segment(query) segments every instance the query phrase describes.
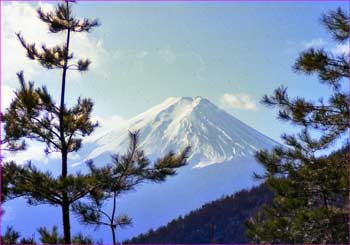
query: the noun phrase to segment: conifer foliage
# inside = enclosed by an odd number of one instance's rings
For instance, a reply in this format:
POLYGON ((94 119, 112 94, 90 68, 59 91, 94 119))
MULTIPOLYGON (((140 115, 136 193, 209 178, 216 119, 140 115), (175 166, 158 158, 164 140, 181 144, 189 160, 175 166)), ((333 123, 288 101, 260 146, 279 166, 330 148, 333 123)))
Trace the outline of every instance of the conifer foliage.
POLYGON ((245 220, 255 214, 262 205, 271 203, 272 199, 272 192, 263 184, 248 190, 242 190, 232 195, 226 196, 206 204, 199 208, 183 216, 178 217, 167 224, 154 230, 152 229, 145 233, 139 235, 123 242, 125 244, 215 244, 245 244, 249 242, 245 235, 245 220))
MULTIPOLYGON (((116 231, 117 227, 125 227, 131 225, 132 221, 126 214, 117 214, 117 199, 120 195, 132 190, 139 184, 146 181, 157 182, 157 183, 165 181, 167 177, 176 174, 176 168, 180 167, 185 165, 190 148, 188 146, 181 154, 175 155, 172 151, 152 164, 143 151, 139 147, 138 131, 129 133, 130 139, 129 149, 126 154, 120 156, 116 155, 112 155, 112 164, 107 165, 104 169, 108 174, 102 175, 104 179, 101 179, 105 184, 104 188, 97 189, 89 194, 89 202, 76 202, 73 207, 74 210, 84 224, 99 226, 104 225, 110 228, 112 237, 113 244, 117 244, 116 231), (112 208, 109 212, 104 208, 105 200, 112 199, 112 208), (105 179, 107 175, 109 178, 105 179)), ((90 164, 93 173, 94 171, 94 166, 90 164)))
POLYGON ((87 19, 79 20, 73 16, 71 4, 68 0, 63 3, 59 3, 54 11, 45 13, 41 8, 37 11, 40 19, 48 25, 50 33, 57 33, 62 32, 66 33, 66 40, 64 44, 49 48, 44 45, 39 49, 33 44, 27 43, 21 34, 17 33, 18 38, 27 53, 29 59, 35 60, 48 69, 58 69, 62 70, 60 103, 57 105, 45 87, 35 88, 33 82, 26 82, 22 71, 17 74, 21 87, 16 93, 14 99, 2 117, 5 127, 6 136, 5 141, 14 146, 24 138, 35 140, 46 143, 46 153, 57 152, 61 153, 61 175, 58 179, 47 173, 42 173, 30 164, 22 168, 11 163, 4 166, 4 171, 13 172, 14 180, 12 194, 27 197, 30 203, 47 203, 61 206, 64 231, 64 240, 66 244, 71 244, 69 208, 71 203, 87 194, 95 186, 91 182, 91 175, 68 175, 67 165, 68 153, 78 151, 81 146, 82 137, 92 133, 97 124, 91 121, 90 117, 93 106, 92 100, 79 98, 76 105, 71 108, 66 108, 65 101, 65 92, 67 70, 87 71, 90 60, 79 60, 75 63, 70 62, 73 58, 70 48, 71 33, 78 32, 87 32, 99 25, 96 20, 91 21, 87 19))
MULTIPOLYGON (((71 34, 79 32, 87 32, 99 25, 98 20, 78 19, 73 16, 71 1, 67 0, 58 4, 54 11, 48 12, 38 9, 38 17, 47 24, 51 33, 58 33, 62 32, 66 34, 66 40, 64 44, 50 48, 43 44, 40 49, 34 44, 28 43, 20 33, 17 34, 19 41, 26 50, 28 58, 39 62, 39 64, 48 69, 59 69, 62 73, 60 102, 56 103, 45 87, 35 87, 34 82, 27 82, 22 71, 17 74, 21 88, 15 92, 15 97, 1 118, 4 123, 5 137, 2 141, 10 150, 24 150, 26 139, 38 141, 46 145, 45 153, 59 152, 61 156, 61 172, 59 176, 55 176, 50 172, 43 172, 30 162, 25 165, 18 165, 13 162, 2 163, 2 176, 4 181, 2 185, 2 200, 20 197, 25 197, 30 205, 48 204, 60 207, 62 211, 63 236, 59 235, 56 226, 51 232, 45 228, 38 228, 42 243, 62 243, 66 244, 77 243, 92 243, 92 239, 79 234, 71 238, 70 213, 73 209, 81 216, 83 221, 91 220, 91 215, 97 215, 94 220, 99 224, 103 224, 99 215, 103 214, 100 204, 112 197, 114 202, 112 213, 108 217, 114 239, 116 226, 129 224, 130 220, 126 215, 116 218, 116 196, 131 189, 139 183, 146 180, 158 182, 164 181, 167 176, 174 175, 177 168, 185 165, 188 156, 189 148, 187 148, 178 155, 170 153, 151 165, 150 161, 145 156, 138 146, 137 133, 130 133, 131 144, 130 149, 126 155, 121 157, 113 156, 113 165, 108 165, 101 163, 104 167, 97 168, 92 161, 86 162, 90 171, 86 173, 68 173, 68 154, 77 151, 81 148, 83 137, 90 135, 98 125, 90 119, 94 103, 88 98, 78 98, 76 104, 70 108, 66 107, 65 101, 66 83, 67 72, 73 70, 81 72, 87 71, 91 62, 87 59, 79 59, 75 62, 74 56, 70 49, 71 34), (80 200, 85 197, 94 200, 93 205, 80 200)), ((17 243, 20 235, 10 227, 2 240, 17 243)))
MULTIPOLYGON (((307 74, 317 74, 321 83, 329 86, 331 94, 326 103, 323 98, 318 102, 309 101, 303 98, 290 99, 285 87, 278 88, 272 96, 265 96, 262 103, 279 108, 279 118, 302 128, 301 132, 297 135, 283 135, 282 137, 287 147, 277 147, 272 152, 264 151, 258 152, 256 157, 262 163, 266 170, 266 175, 256 177, 265 178, 268 185, 274 193, 275 197, 271 206, 265 206, 256 217, 247 222, 248 229, 247 234, 253 243, 349 243, 349 144, 348 140, 350 99, 348 87, 350 66, 348 54, 335 55, 322 49, 311 48, 300 54, 294 66, 296 72, 307 74), (333 150, 328 156, 325 152, 333 150)), ((323 16, 322 22, 339 45, 349 43, 349 32, 350 18, 343 10, 339 9, 323 16)))

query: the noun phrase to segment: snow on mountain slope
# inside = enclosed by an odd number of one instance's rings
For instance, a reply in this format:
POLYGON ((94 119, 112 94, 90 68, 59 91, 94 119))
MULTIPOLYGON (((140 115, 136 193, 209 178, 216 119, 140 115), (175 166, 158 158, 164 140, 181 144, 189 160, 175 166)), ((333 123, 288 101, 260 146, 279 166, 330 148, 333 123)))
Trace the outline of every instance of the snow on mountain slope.
MULTIPOLYGON (((128 145, 128 130, 140 130, 140 145, 152 160, 172 150, 176 152, 189 145, 193 148, 188 165, 181 168, 177 171, 177 175, 170 177, 163 183, 158 184, 146 183, 137 187, 135 191, 123 195, 118 201, 118 214, 127 213, 133 220, 133 227, 118 232, 118 237, 120 241, 165 224, 175 218, 199 207, 205 203, 246 188, 260 184, 252 177, 254 172, 260 173, 264 170, 254 157, 255 151, 261 149, 269 149, 278 144, 219 108, 206 99, 199 97, 191 98, 186 97, 182 98, 171 98, 143 113, 131 119, 123 126, 116 126, 100 136, 96 135, 84 141, 82 149, 78 153, 81 159, 70 159, 71 166, 69 172, 85 168, 82 163, 86 159, 93 159, 97 165, 103 165, 111 162, 110 153, 123 153, 128 145)), ((27 206, 22 198, 4 205, 4 210, 14 210, 11 215, 5 215, 2 221, 2 226, 13 225, 25 236, 31 236, 39 226, 52 227, 60 220, 60 209, 41 205, 37 207, 27 206), (48 212, 53 219, 45 218, 48 212)), ((72 214, 72 233, 76 233, 82 230, 97 240, 102 239, 105 244, 111 243, 109 229, 101 226, 97 232, 93 231, 94 227, 82 227, 72 214)), ((51 170, 60 167, 58 158, 55 163, 50 160, 45 166, 51 170)), ((104 207, 108 210, 108 204, 104 207)))
POLYGON ((261 183, 253 179, 253 172, 262 173, 263 169, 261 165, 257 163, 254 157, 256 151, 262 149, 270 149, 279 144, 245 124, 219 108, 203 97, 182 97, 180 98, 169 98, 162 103, 131 119, 121 128, 113 129, 89 143, 91 151, 85 158, 92 159, 98 164, 110 161, 110 153, 123 153, 128 145, 128 130, 140 130, 140 147, 153 159, 172 151, 178 152, 187 146, 191 146, 191 153, 188 166, 180 168, 177 175, 169 178, 163 184, 145 184, 138 187, 136 191, 123 196, 118 202, 118 210, 122 213, 127 213, 132 217, 134 225, 132 229, 123 230, 120 235, 120 239, 125 239, 147 231, 151 228, 155 228, 208 202, 243 189, 252 187, 261 183))
POLYGON ((277 143, 258 132, 219 108, 206 99, 201 97, 190 98, 190 97, 173 97, 167 99, 162 103, 139 115, 129 120, 125 127, 117 129, 113 129, 97 139, 94 143, 95 147, 86 158, 95 159, 107 152, 122 152, 128 144, 128 130, 140 130, 140 146, 146 153, 156 156, 160 156, 165 154, 170 151, 179 151, 187 146, 191 146, 192 151, 189 159, 194 167, 203 167, 214 163, 218 163, 247 156, 252 156, 256 150, 264 148, 270 148, 277 143))

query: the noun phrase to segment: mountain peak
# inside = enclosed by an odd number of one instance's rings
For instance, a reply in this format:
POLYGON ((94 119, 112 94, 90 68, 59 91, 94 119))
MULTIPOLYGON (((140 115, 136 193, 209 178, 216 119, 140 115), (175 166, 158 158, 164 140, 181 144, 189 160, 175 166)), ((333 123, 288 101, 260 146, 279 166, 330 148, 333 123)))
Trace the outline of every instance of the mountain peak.
POLYGON ((178 97, 181 99, 185 100, 196 101, 207 100, 207 99, 201 96, 197 96, 193 97, 186 96, 184 97, 178 97))
POLYGON ((119 207, 122 213, 127 211, 133 218, 138 228, 137 232, 144 231, 169 221, 173 216, 182 215, 204 203, 229 193, 258 184, 252 177, 254 173, 263 174, 263 168, 255 159, 255 154, 257 150, 273 148, 277 143, 242 122, 218 107, 205 98, 197 96, 198 97, 171 97, 141 114, 129 120, 124 128, 113 129, 103 136, 91 143, 89 152, 85 159, 92 159, 97 163, 110 163, 110 153, 124 153, 129 143, 128 130, 140 130, 139 146, 152 161, 172 151, 178 153, 187 146, 192 147, 187 166, 179 169, 175 178, 171 178, 161 185, 144 185, 136 192, 127 195, 126 199, 119 200, 119 207), (145 213, 150 214, 154 217, 162 217, 153 219, 152 224, 145 222, 145 213), (143 205, 140 212, 139 203, 143 205))
POLYGON ((193 97, 186 96, 184 97, 169 97, 162 103, 160 104, 165 104, 182 103, 197 103, 195 104, 202 103, 212 103, 209 100, 201 96, 197 96, 193 97))
POLYGON ((198 96, 196 97, 171 97, 167 99, 162 103, 129 120, 127 126, 122 129, 113 131, 100 138, 96 143, 102 146, 96 148, 88 158, 94 158, 108 150, 112 152, 124 150, 128 145, 128 130, 140 130, 140 145, 147 153, 158 157, 172 151, 176 152, 190 145, 192 150, 190 160, 196 167, 203 167, 215 163, 219 163, 230 160, 234 158, 249 157, 253 157, 256 150, 267 148, 271 148, 277 143, 222 110, 205 98, 198 96))

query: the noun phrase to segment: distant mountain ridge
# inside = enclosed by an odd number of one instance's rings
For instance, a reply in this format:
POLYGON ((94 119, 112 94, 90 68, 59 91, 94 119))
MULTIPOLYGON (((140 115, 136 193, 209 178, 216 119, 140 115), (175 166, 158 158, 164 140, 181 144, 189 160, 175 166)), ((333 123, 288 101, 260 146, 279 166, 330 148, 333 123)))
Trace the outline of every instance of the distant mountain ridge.
POLYGON ((204 205, 200 208, 192 211, 184 216, 181 216, 171 221, 166 225, 139 235, 129 240, 122 242, 128 244, 196 244, 201 243, 208 244, 212 243, 225 244, 240 244, 249 242, 245 235, 245 223, 250 217, 254 216, 259 209, 264 204, 270 204, 272 201, 273 193, 263 184, 248 191, 246 190, 240 191, 233 195, 227 196, 211 202, 204 205))

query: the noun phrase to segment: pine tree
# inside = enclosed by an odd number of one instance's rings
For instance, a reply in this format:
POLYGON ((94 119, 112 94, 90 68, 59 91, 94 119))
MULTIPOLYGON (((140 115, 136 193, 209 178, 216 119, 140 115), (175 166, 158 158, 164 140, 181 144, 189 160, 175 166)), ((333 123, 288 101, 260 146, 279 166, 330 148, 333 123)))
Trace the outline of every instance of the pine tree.
MULTIPOLYGON (((15 97, 1 118, 4 123, 5 137, 2 141, 10 150, 23 150, 25 146, 25 139, 35 140, 46 144, 45 153, 59 152, 61 156, 61 173, 57 178, 49 171, 43 172, 37 168, 30 162, 24 165, 16 165, 13 161, 2 164, 4 182, 2 184, 4 198, 25 197, 30 205, 48 204, 61 207, 64 237, 59 236, 55 227, 51 232, 44 228, 39 229, 43 243, 87 243, 92 240, 79 234, 71 239, 70 226, 70 208, 79 206, 82 213, 83 203, 78 201, 87 196, 101 202, 111 197, 115 201, 118 194, 130 190, 137 184, 145 180, 164 181, 166 176, 173 175, 178 167, 185 166, 189 148, 177 155, 170 153, 156 162, 153 167, 149 167, 149 161, 144 156, 142 151, 136 148, 136 134, 130 134, 132 144, 134 149, 120 159, 114 155, 114 166, 108 166, 97 168, 91 161, 87 162, 90 171, 86 174, 78 173, 68 174, 68 154, 80 150, 82 143, 82 138, 92 133, 97 124, 91 121, 91 114, 93 107, 92 99, 84 99, 78 98, 76 105, 70 108, 65 106, 65 88, 67 71, 74 70, 81 72, 87 71, 90 64, 89 60, 79 60, 73 64, 73 54, 69 48, 71 32, 88 32, 99 24, 96 20, 91 21, 87 19, 79 20, 72 15, 71 1, 67 0, 63 3, 59 3, 53 12, 46 13, 38 9, 39 18, 48 25, 51 33, 66 32, 66 41, 63 45, 49 48, 42 44, 41 49, 37 49, 36 45, 27 43, 20 33, 17 34, 19 40, 27 52, 28 58, 38 61, 42 66, 48 69, 58 69, 62 71, 60 104, 56 104, 44 85, 36 89, 33 82, 26 82, 22 71, 17 74, 21 87, 15 93, 15 97)), ((129 223, 127 216, 120 216, 117 223, 114 210, 110 216, 112 220, 109 224, 115 236, 116 224, 120 225, 129 223)), ((11 230, 10 234, 14 239, 16 234, 11 230)), ((85 205, 87 212, 92 209, 85 205)), ((101 210, 97 210, 99 216, 101 210)))
MULTIPOLYGON (((14 230, 13 227, 7 227, 5 232, 1 240, 1 244, 37 244, 34 238, 34 234, 32 237, 28 238, 21 237, 20 233, 14 230)), ((64 243, 64 238, 59 235, 57 226, 54 226, 51 231, 43 227, 39 228, 38 231, 39 235, 39 239, 42 244, 60 244, 64 243)), ((80 233, 77 233, 79 234, 73 236, 72 240, 72 244, 102 244, 102 242, 97 242, 95 241, 91 238, 80 233)))
MULTIPOLYGON (((259 151, 256 156, 266 169, 266 174, 257 177, 266 179, 268 185, 274 193, 273 205, 263 207, 256 217, 251 219, 247 223, 247 234, 254 243, 349 243, 349 145, 348 138, 350 107, 350 99, 349 92, 346 88, 350 69, 349 58, 348 54, 337 55, 327 52, 323 49, 316 49, 312 48, 300 54, 294 66, 296 72, 308 74, 317 74, 321 83, 328 85, 331 90, 331 95, 326 104, 322 98, 317 102, 310 101, 303 98, 290 99, 286 88, 282 87, 277 89, 272 96, 265 96, 262 103, 279 108, 279 118, 302 128, 301 132, 297 135, 283 135, 282 138, 288 147, 277 147, 272 152, 266 151, 259 151), (336 147, 342 143, 342 147, 336 147)), ((323 16, 322 21, 337 43, 342 44, 349 42, 349 32, 350 20, 348 15, 340 8, 323 16)))
POLYGON ((68 175, 67 162, 68 154, 80 150, 82 137, 91 134, 97 125, 91 121, 90 116, 93 106, 91 99, 83 99, 79 98, 76 105, 69 109, 65 106, 65 91, 67 70, 87 71, 91 61, 81 59, 72 64, 73 54, 70 50, 70 44, 71 34, 75 32, 88 32, 94 27, 98 26, 98 21, 85 19, 79 20, 73 16, 70 0, 66 0, 64 3, 60 3, 53 12, 45 13, 40 7, 37 12, 40 19, 47 24, 51 33, 66 32, 66 40, 64 44, 49 48, 44 45, 39 49, 33 44, 27 43, 20 33, 17 33, 19 40, 26 51, 29 59, 36 60, 44 67, 48 69, 58 69, 62 71, 61 86, 62 86, 59 106, 55 103, 45 87, 35 89, 33 82, 26 83, 22 72, 17 73, 21 88, 17 92, 9 108, 2 117, 5 127, 6 137, 4 141, 14 148, 25 138, 45 143, 47 153, 56 152, 61 153, 61 175, 58 179, 47 173, 42 173, 30 164, 25 167, 19 167, 12 163, 6 165, 14 178, 12 194, 26 196, 31 203, 47 203, 61 206, 64 232, 64 240, 66 244, 71 244, 69 210, 71 203, 87 194, 91 188, 92 174, 86 176, 78 175, 68 175))
POLYGON ((1 244, 36 244, 34 238, 20 238, 20 233, 14 230, 13 227, 7 227, 5 233, 1 238, 1 244))
MULTIPOLYGON (((42 244, 61 244, 64 242, 64 238, 58 235, 58 229, 55 225, 51 231, 43 227, 38 229, 38 231, 40 235, 40 240, 42 244)), ((102 242, 96 242, 91 238, 80 233, 72 237, 72 244, 102 244, 102 242)))
MULTIPOLYGON (((0 159, 2 168, 1 169, 1 196, 0 203, 5 203, 8 199, 8 190, 11 178, 11 176, 10 176, 7 168, 4 168, 5 162, 3 162, 4 158, 1 154, 0 159)), ((22 150, 25 150, 26 146, 24 141, 20 142, 15 142, 14 146, 11 142, 6 142, 6 139, 2 139, 0 142, 1 143, 1 147, 0 152, 6 151, 15 152, 22 150)), ((0 209, 0 217, 1 215, 2 217, 4 210, 0 209)))
MULTIPOLYGON (((109 173, 109 178, 106 180, 106 174, 100 176, 105 179, 101 179, 105 184, 103 188, 93 190, 89 196, 90 202, 79 202, 75 203, 73 208, 80 218, 83 223, 98 226, 103 225, 108 226, 111 230, 113 244, 117 244, 116 231, 117 227, 125 227, 131 225, 131 219, 125 214, 117 215, 117 198, 122 194, 134 189, 139 184, 145 181, 157 182, 157 183, 165 181, 167 177, 176 174, 176 169, 185 165, 190 148, 188 146, 179 156, 171 152, 151 165, 151 163, 139 146, 139 132, 129 132, 130 140, 129 148, 126 154, 121 156, 117 155, 112 155, 112 164, 108 165, 103 169, 109 173), (112 198, 112 210, 109 212, 103 209, 104 202, 112 198)), ((95 173, 94 165, 90 162, 90 167, 95 173)))

